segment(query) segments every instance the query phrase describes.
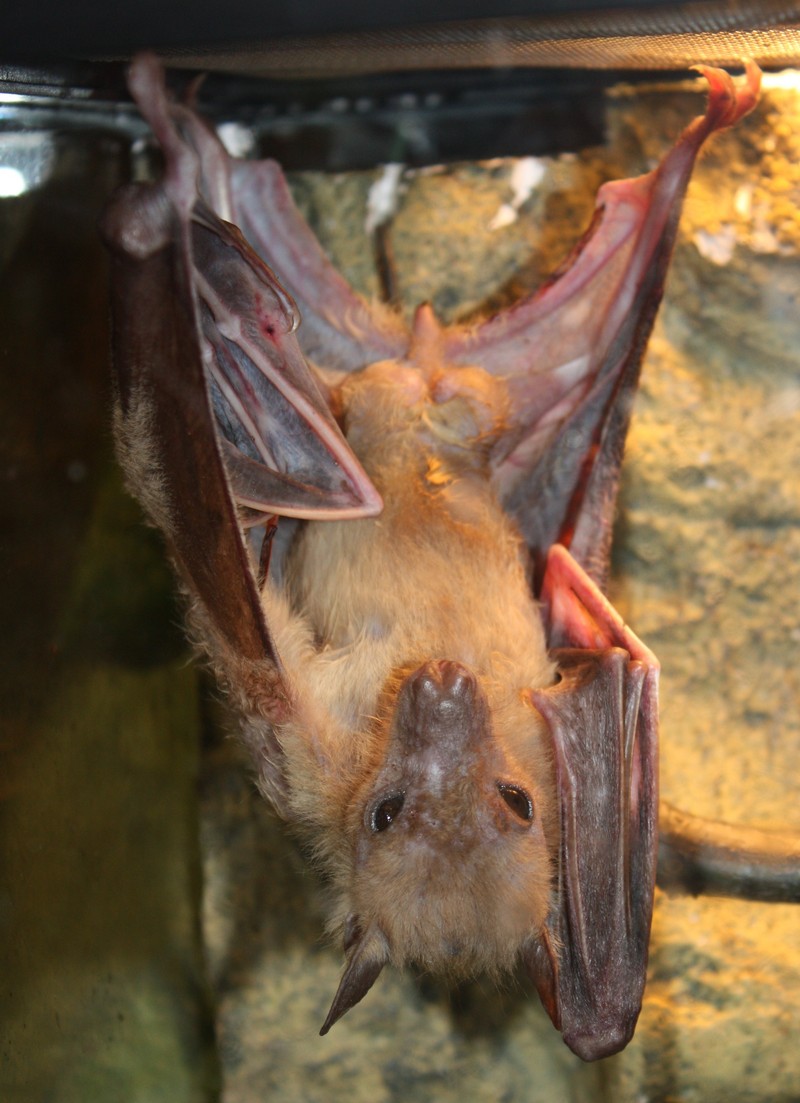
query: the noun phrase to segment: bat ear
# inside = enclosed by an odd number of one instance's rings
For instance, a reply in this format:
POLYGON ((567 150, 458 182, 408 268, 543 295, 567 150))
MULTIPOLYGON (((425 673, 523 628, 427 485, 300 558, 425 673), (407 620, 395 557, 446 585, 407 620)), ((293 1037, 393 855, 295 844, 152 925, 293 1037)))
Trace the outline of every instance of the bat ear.
POLYGON ((549 930, 546 927, 540 936, 532 939, 523 947, 522 960, 527 973, 536 988, 542 1003, 557 1030, 561 1030, 561 1017, 558 993, 558 953, 552 942, 549 930))
POLYGON ((345 923, 345 948, 347 952, 346 967, 325 1021, 319 1033, 324 1036, 344 1014, 362 1000, 374 983, 389 958, 389 948, 385 937, 374 923, 362 931, 357 917, 350 915, 345 923))

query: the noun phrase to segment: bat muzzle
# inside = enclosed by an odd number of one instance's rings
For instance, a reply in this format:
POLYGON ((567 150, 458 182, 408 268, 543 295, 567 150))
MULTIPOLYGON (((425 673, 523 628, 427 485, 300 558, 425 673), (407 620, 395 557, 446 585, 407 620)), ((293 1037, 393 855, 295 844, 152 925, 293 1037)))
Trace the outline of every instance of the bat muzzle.
POLYGON ((434 660, 425 663, 407 677, 400 689, 395 717, 394 734, 409 755, 434 749, 438 755, 460 754, 484 744, 491 734, 489 708, 486 696, 475 674, 460 662, 447 660, 434 660))

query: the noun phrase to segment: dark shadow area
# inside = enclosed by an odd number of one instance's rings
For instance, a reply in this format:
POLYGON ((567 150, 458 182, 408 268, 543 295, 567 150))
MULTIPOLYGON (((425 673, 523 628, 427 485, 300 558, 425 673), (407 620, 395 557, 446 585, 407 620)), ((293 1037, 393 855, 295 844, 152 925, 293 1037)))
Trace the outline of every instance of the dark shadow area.
POLYGON ((111 453, 109 428, 107 262, 95 225, 109 193, 128 173, 127 146, 107 131, 2 133, 0 143, 23 144, 39 175, 22 196, 0 200, 3 250, 0 278, 0 481, 0 714, 4 717, 0 742, 0 831, 3 1054, 0 1097, 13 1103, 46 1098, 62 1103, 148 1098, 154 1101, 206 1103, 216 1097, 217 1075, 212 1016, 200 948, 196 794, 196 682, 176 629, 171 581, 160 550, 122 490, 111 453))

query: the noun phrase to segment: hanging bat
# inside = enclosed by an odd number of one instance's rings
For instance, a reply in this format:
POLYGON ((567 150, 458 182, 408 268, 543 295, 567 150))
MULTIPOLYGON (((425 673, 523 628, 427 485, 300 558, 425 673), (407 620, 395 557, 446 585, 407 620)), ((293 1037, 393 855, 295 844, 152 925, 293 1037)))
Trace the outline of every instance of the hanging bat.
POLYGON ((620 463, 641 359, 661 295, 684 191, 705 137, 741 118, 757 100, 760 73, 751 64, 739 89, 722 70, 703 69, 711 91, 706 113, 692 122, 655 171, 601 187, 594 221, 560 273, 538 293, 478 325, 442 327, 427 304, 418 308, 412 324, 359 298, 332 266, 296 209, 276 163, 233 161, 197 113, 168 99, 160 64, 142 55, 131 65, 130 89, 165 155, 161 182, 124 188, 105 214, 103 232, 112 252, 117 447, 130 486, 164 536, 188 597, 189 623, 236 709, 261 792, 324 864, 334 891, 330 927, 343 938, 346 967, 321 1033, 364 997, 388 961, 454 977, 507 970, 521 959, 566 1044, 587 1061, 616 1052, 631 1038, 642 1001, 652 909, 657 839, 657 661, 603 597, 620 463))

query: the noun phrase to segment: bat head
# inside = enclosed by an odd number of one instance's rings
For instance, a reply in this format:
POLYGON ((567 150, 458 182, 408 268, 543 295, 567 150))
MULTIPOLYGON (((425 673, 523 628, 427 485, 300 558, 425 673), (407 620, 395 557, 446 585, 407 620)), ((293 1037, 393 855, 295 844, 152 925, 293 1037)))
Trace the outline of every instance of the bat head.
POLYGON ((391 719, 387 754, 365 792, 360 794, 349 902, 351 910, 345 922, 346 970, 322 1032, 362 998, 388 960, 399 966, 414 963, 433 973, 459 977, 509 968, 526 942, 542 929, 550 904, 551 862, 545 831, 547 778, 536 777, 529 762, 509 751, 495 732, 488 697, 477 676, 459 662, 431 661, 414 671, 402 683, 391 719))

